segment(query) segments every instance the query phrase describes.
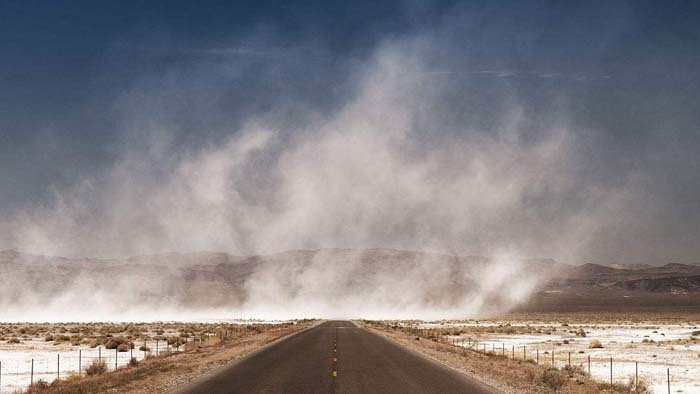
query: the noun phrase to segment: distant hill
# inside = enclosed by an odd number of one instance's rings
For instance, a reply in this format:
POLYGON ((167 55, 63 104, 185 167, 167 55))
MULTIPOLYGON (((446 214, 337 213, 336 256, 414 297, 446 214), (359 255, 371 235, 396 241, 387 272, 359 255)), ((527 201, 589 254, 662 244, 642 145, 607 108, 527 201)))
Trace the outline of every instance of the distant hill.
POLYGON ((652 292, 675 293, 681 293, 700 292, 700 275, 691 276, 664 278, 657 278, 653 279, 649 278, 624 281, 616 283, 614 286, 628 290, 643 290, 652 292))
POLYGON ((606 265, 610 268, 621 270, 639 270, 651 268, 654 266, 647 264, 634 264, 614 263, 613 263, 606 265))
POLYGON ((528 303, 522 304, 518 307, 520 311, 612 311, 647 310, 658 308, 680 308, 700 311, 700 265, 671 263, 659 266, 643 265, 613 265, 585 264, 577 266, 566 266, 556 275, 533 294, 528 303))

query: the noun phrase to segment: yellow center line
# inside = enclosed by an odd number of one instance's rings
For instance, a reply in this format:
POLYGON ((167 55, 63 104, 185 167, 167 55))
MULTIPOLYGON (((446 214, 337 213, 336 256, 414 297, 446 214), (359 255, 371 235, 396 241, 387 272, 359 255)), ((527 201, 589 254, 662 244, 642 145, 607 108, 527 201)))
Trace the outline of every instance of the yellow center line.
MULTIPOLYGON (((337 338, 334 338, 333 345, 333 352, 334 354, 337 353, 337 338)), ((332 371, 332 376, 335 377, 337 377, 337 371, 335 370, 332 371)), ((337 362, 337 357, 333 357, 333 363, 336 364, 337 362)))

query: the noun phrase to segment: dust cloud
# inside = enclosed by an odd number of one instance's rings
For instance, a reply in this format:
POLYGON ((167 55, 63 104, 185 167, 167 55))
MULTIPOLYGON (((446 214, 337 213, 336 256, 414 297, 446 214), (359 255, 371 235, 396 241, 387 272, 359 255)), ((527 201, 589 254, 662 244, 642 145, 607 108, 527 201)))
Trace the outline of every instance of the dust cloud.
MULTIPOLYGON (((122 153, 110 170, 99 176, 80 179, 70 187, 54 189, 51 203, 29 206, 2 220, 2 243, 25 253, 76 258, 86 256, 112 259, 81 264, 61 286, 42 296, 31 286, 47 281, 35 264, 18 285, 2 286, 3 319, 44 320, 145 320, 216 317, 288 318, 293 317, 386 317, 419 318, 468 317, 503 311, 526 300, 548 275, 522 261, 523 257, 552 257, 572 263, 595 231, 608 223, 614 211, 630 197, 628 184, 606 187, 582 180, 580 145, 589 143, 568 127, 566 111, 557 108, 536 126, 513 96, 495 104, 476 86, 455 91, 448 73, 439 72, 427 55, 431 39, 413 38, 383 42, 365 62, 353 68, 343 98, 323 108, 289 104, 251 115, 235 129, 184 147, 175 144, 170 121, 157 107, 168 98, 139 86, 120 99, 124 127, 131 131, 122 153), (193 261, 186 268, 161 265, 153 274, 125 263, 127 256, 200 251, 223 252, 238 256, 265 256, 292 250, 316 250, 304 258, 269 259, 241 277, 236 289, 215 286, 181 297, 191 287, 219 281, 186 274, 190 268, 207 265, 193 261), (498 117, 485 124, 450 116, 450 102, 478 102, 480 107, 498 106, 498 117), (419 251, 401 258, 372 248, 419 251), (95 277, 95 271, 122 265, 115 276, 95 277), (487 256, 476 264, 450 256, 487 256)), ((220 117, 222 109, 208 108, 197 116, 220 117)), ((218 267, 241 269, 239 258, 218 267)), ((221 72, 228 66, 217 66, 205 72, 221 72)), ((56 263, 47 275, 65 268, 56 263)))

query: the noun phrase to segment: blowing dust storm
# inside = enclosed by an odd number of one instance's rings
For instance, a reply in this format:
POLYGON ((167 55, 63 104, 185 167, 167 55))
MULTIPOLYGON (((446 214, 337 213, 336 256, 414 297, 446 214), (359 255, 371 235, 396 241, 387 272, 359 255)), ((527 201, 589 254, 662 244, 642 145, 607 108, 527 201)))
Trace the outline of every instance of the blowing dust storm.
MULTIPOLYGON (((52 203, 25 207, 2 222, 4 242, 29 255, 5 253, 3 269, 17 278, 0 289, 4 319, 146 320, 215 317, 396 317, 407 318, 468 317, 504 311, 525 300, 551 274, 522 261, 524 257, 551 256, 574 260, 589 238, 629 196, 627 184, 614 188, 592 184, 581 188, 579 137, 568 128, 565 113, 551 113, 549 125, 532 130, 532 123, 515 99, 508 100, 498 119, 481 129, 476 122, 461 125, 445 114, 445 101, 456 99, 489 105, 478 89, 454 91, 449 74, 436 73, 424 55, 430 40, 410 39, 385 42, 351 77, 353 87, 338 107, 293 109, 304 113, 287 123, 284 107, 251 115, 240 128, 193 148, 177 148, 169 136, 169 124, 147 110, 165 98, 140 87, 121 99, 129 103, 125 125, 150 136, 127 142, 119 159, 104 176, 82 179, 70 187, 55 189, 52 203), (68 260, 36 256, 66 256, 68 260)), ((210 108, 200 116, 216 118, 218 109, 210 108)), ((209 66, 208 73, 224 72, 225 66, 209 66)))

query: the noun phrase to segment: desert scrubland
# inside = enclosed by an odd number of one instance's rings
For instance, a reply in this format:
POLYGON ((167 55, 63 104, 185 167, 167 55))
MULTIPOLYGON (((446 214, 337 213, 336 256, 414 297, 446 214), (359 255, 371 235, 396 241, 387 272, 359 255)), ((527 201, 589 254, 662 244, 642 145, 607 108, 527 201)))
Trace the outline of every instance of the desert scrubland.
POLYGON ((310 326, 314 321, 230 321, 214 323, 182 322, 130 323, 0 323, 0 358, 1 366, 0 393, 20 393, 27 389, 29 393, 94 393, 101 392, 130 393, 147 393, 164 392, 183 384, 215 368, 245 355, 269 342, 310 326))

